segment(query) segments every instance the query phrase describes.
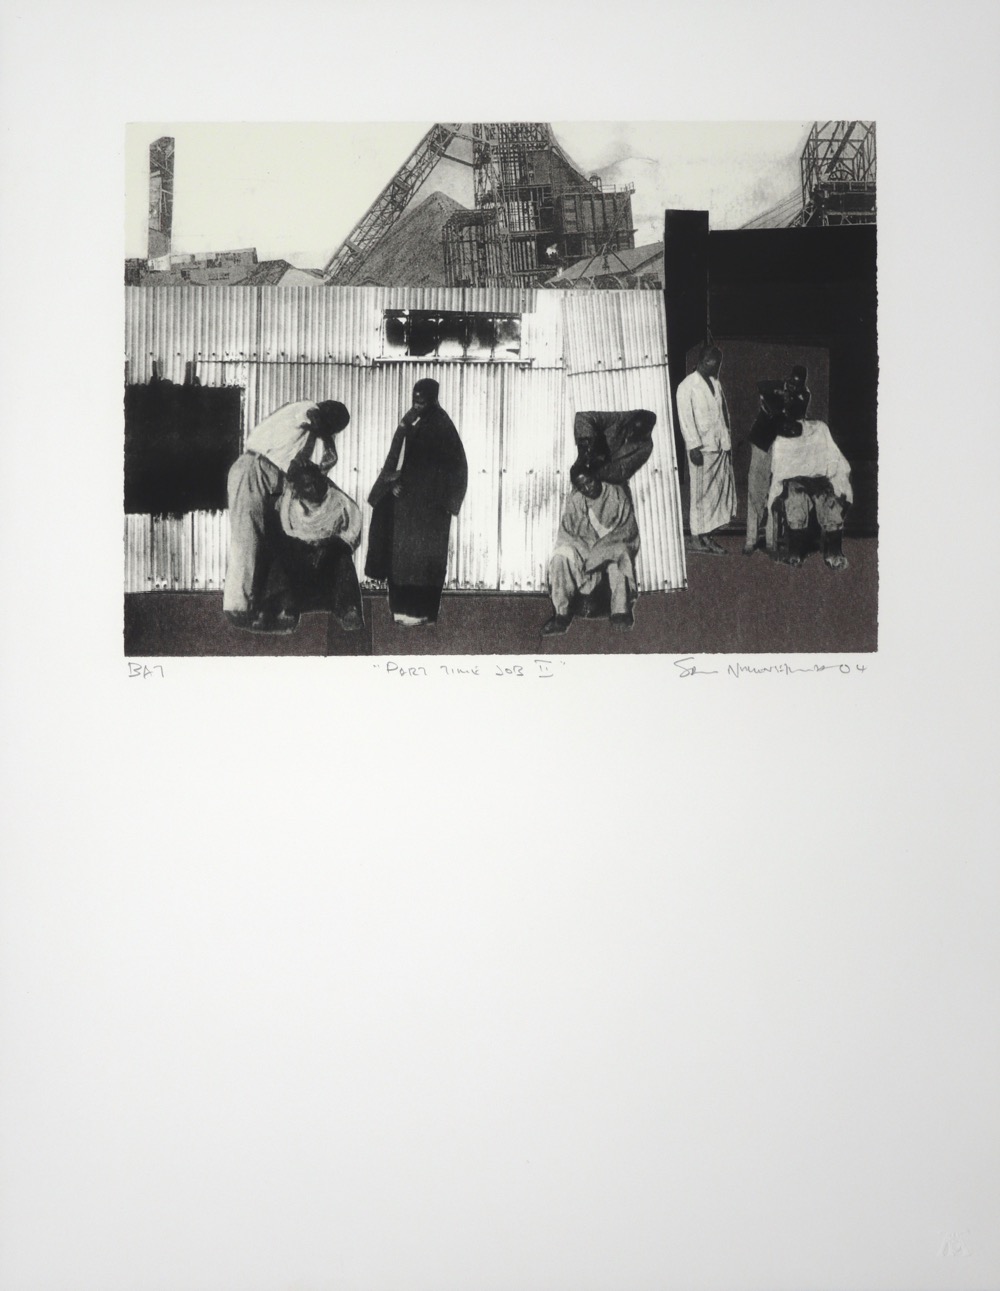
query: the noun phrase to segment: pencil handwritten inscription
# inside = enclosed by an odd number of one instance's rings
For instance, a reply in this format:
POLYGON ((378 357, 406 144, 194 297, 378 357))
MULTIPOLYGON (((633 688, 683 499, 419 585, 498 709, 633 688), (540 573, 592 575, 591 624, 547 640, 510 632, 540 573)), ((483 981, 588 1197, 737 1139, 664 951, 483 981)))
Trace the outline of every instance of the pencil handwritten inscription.
MULTIPOLYGON (((823 664, 819 663, 798 667, 783 662, 770 664, 748 665, 737 662, 727 665, 723 675, 737 679, 746 675, 789 676, 797 674, 810 674, 814 675, 826 672, 841 675, 864 674, 867 670, 867 665, 860 663, 852 664, 845 662, 823 664)), ((706 669, 698 666, 693 656, 673 660, 673 665, 678 671, 679 680, 696 676, 720 675, 720 669, 706 669)))
POLYGON ((162 665, 147 665, 129 661, 128 666, 129 671, 128 674, 129 678, 140 677, 147 679, 150 677, 158 675, 161 679, 164 677, 164 670, 162 665))
POLYGON ((451 663, 406 664, 390 659, 385 662, 372 663, 373 669, 391 678, 426 678, 434 676, 461 677, 530 678, 548 679, 556 676, 555 668, 565 666, 565 661, 537 658, 530 661, 497 660, 492 662, 462 666, 451 663))

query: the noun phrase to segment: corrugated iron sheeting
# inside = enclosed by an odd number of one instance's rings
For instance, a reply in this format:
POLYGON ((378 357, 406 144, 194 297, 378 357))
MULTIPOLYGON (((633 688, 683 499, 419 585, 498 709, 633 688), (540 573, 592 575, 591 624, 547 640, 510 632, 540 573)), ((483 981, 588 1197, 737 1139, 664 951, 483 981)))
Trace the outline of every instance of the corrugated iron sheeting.
POLYGON ((498 382, 485 367, 468 369, 461 431, 469 460, 468 515, 464 506, 459 517, 457 531, 459 554, 457 573, 459 585, 486 589, 499 587, 501 537, 502 478, 501 474, 504 408, 504 375, 498 382))
MULTIPOLYGON (((126 287, 126 354, 132 383, 145 383, 151 379, 153 361, 158 362, 160 377, 180 383, 184 379, 186 363, 241 364, 249 362, 343 362, 367 364, 382 357, 382 320, 385 309, 421 309, 466 312, 520 313, 526 316, 527 345, 522 332, 522 361, 533 359, 546 365, 561 361, 561 325, 554 316, 559 300, 551 294, 517 289, 331 287, 318 291, 310 287, 253 288, 222 286, 180 286, 167 288, 126 287), (542 352, 536 353, 530 338, 537 337, 542 352)), ((201 365, 198 374, 205 381, 201 365)))
MULTIPOLYGON (((658 413, 653 457, 632 483, 643 542, 639 574, 643 588, 682 587, 685 578, 680 506, 665 362, 665 328, 661 302, 655 293, 613 292, 563 294, 505 289, 283 288, 183 287, 126 290, 126 343, 132 381, 149 380, 155 357, 162 376, 181 382, 187 358, 197 357, 203 384, 242 386, 244 433, 285 401, 339 398, 351 409, 352 423, 338 439, 339 461, 333 478, 363 505, 365 524, 356 567, 364 569, 370 511, 365 502, 416 380, 430 375, 441 383, 441 402, 463 435, 471 475, 466 503, 453 528, 447 585, 465 589, 542 590, 574 453, 571 418, 577 409, 647 407, 658 413), (521 355, 532 363, 371 362, 380 355, 382 314, 389 307, 523 312, 521 355)), ((227 513, 195 513, 181 521, 126 516, 126 589, 222 587, 228 543, 227 513)))
POLYGON ((381 355, 383 310, 372 291, 353 288, 326 288, 292 287, 261 293, 260 353, 265 362, 328 362, 369 364, 381 355))
POLYGON ((556 297, 562 302, 566 332, 566 359, 569 370, 575 372, 604 371, 626 368, 665 365, 667 361, 666 332, 663 305, 658 293, 622 290, 586 292, 560 293, 556 297))
POLYGON ((229 519, 227 511, 193 512, 192 519, 194 550, 194 590, 221 590, 224 584, 229 544, 229 519))
MULTIPOLYGON (((435 309, 445 311, 515 313, 529 313, 534 310, 537 293, 534 289, 489 287, 485 288, 413 287, 378 288, 382 295, 379 308, 392 309, 435 309)), ((333 291, 353 290, 350 288, 332 288, 333 291)))
POLYGON ((228 512, 194 512, 181 517, 157 517, 146 515, 125 515, 125 592, 141 592, 155 590, 219 590, 223 587, 229 540, 228 512))
MULTIPOLYGON (((161 378, 183 383, 187 361, 226 363, 245 362, 256 357, 260 289, 221 286, 185 287, 162 288, 126 287, 126 353, 131 383, 144 384, 153 377, 153 362, 157 363, 161 378)), ((233 384, 214 380, 211 384, 233 384)), ((199 365, 199 377, 205 379, 199 365)))
POLYGON ((152 521, 148 515, 125 515, 125 592, 144 592, 152 589, 152 577, 149 558, 149 545, 152 521))
POLYGON ((546 587, 547 567, 557 532, 564 495, 569 489, 568 472, 575 453, 564 375, 556 369, 533 371, 519 369, 505 372, 501 454, 501 540, 499 588, 508 591, 540 591, 546 587))
MULTIPOLYGON (((625 348, 621 317, 623 311, 618 297, 623 294, 638 295, 638 293, 620 293, 597 291, 561 294, 564 311, 566 363, 571 372, 605 371, 625 367, 625 348)), ((638 359, 637 355, 628 354, 629 360, 638 359)))
POLYGON ((533 368, 563 368, 565 343, 564 312, 561 294, 554 291, 541 291, 536 294, 534 311, 522 315, 522 358, 532 363, 533 368))

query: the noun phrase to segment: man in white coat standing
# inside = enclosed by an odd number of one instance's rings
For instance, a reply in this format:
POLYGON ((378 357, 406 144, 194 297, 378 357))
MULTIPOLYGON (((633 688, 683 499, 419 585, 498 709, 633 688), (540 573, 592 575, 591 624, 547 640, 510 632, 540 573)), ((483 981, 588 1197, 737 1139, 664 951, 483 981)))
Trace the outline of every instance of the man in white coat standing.
POLYGON ((676 399, 679 421, 690 463, 690 551, 697 554, 725 555, 727 551, 710 536, 712 532, 733 519, 736 511, 736 493, 733 471, 728 407, 719 378, 723 352, 716 346, 708 344, 702 347, 696 369, 677 386, 676 399))

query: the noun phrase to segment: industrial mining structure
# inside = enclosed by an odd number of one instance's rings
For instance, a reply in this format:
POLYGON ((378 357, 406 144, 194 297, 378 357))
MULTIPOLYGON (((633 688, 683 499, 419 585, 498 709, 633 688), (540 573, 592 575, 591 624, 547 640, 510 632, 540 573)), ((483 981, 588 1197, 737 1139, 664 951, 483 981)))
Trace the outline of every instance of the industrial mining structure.
POLYGON ((826 227, 842 225, 876 223, 876 136, 874 123, 857 121, 827 121, 814 123, 800 158, 802 206, 800 222, 803 227, 826 227))
POLYGON ((454 212, 442 232, 447 284, 451 287, 537 287, 555 275, 562 266, 587 256, 634 248, 631 197, 635 186, 604 187, 597 176, 586 177, 567 156, 547 123, 479 123, 475 124, 436 124, 423 138, 324 267, 327 284, 350 285, 358 280, 369 257, 386 237, 435 167, 445 158, 468 166, 472 169, 474 208, 454 212))

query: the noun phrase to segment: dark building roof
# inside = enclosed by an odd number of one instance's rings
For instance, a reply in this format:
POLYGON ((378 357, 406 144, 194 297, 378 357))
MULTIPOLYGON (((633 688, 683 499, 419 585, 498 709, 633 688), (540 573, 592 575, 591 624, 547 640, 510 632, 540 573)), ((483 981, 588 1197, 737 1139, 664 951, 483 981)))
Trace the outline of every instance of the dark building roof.
POLYGON ((589 256, 570 265, 548 283, 553 287, 592 284, 603 286, 633 285, 636 279, 652 277, 662 285, 662 270, 663 242, 638 247, 589 256))
POLYGON ((195 285, 278 286, 290 272, 300 285, 309 285, 310 278, 318 286, 322 285, 323 277, 321 271, 312 269, 298 269, 283 259, 259 261, 230 259, 226 261, 192 261, 179 263, 166 270, 150 270, 145 260, 127 260, 125 268, 125 284, 149 287, 195 285))
POLYGON ((248 286, 267 285, 277 285, 281 279, 293 266, 287 261, 283 259, 261 261, 249 267, 246 275, 238 280, 238 285, 248 286))

